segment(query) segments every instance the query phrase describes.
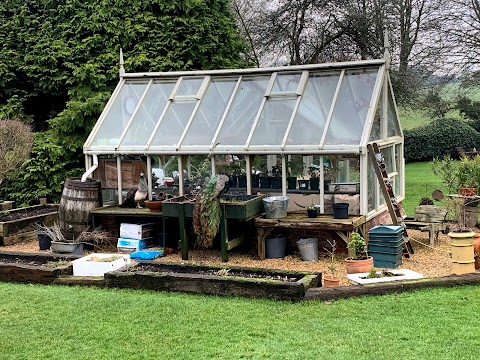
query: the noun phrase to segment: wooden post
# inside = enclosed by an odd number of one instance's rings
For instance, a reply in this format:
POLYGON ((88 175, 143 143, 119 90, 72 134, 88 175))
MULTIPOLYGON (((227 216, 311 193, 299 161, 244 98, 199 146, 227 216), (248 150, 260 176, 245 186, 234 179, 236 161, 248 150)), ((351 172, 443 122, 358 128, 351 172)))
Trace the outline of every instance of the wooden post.
POLYGON ((223 263, 228 261, 227 245, 229 240, 228 237, 228 228, 227 226, 226 211, 224 203, 221 207, 220 229, 221 241, 221 255, 223 263))
POLYGON ((179 207, 179 216, 180 236, 181 246, 182 260, 188 260, 188 239, 186 231, 186 222, 184 205, 182 203, 179 207))

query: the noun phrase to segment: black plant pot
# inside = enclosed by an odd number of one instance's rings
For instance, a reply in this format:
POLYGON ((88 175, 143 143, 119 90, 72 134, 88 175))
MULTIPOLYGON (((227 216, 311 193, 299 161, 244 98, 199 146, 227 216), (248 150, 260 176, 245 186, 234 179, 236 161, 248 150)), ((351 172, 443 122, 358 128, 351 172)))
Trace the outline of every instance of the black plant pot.
POLYGON ((296 189, 297 177, 287 177, 287 185, 288 189, 293 190, 291 189, 296 189))
POLYGON ((239 176, 238 177, 238 187, 241 188, 246 188, 247 182, 246 175, 241 175, 239 176))
POLYGON ((38 231, 40 232, 37 232, 37 236, 39 243, 39 250, 49 250, 51 246, 51 241, 52 241, 49 235, 42 231, 38 231))
POLYGON ((310 180, 298 180, 299 188, 301 190, 308 190, 309 188, 309 184, 310 180))
POLYGON ((318 178, 311 178, 310 181, 310 189, 313 190, 319 190, 319 183, 320 179, 318 178))
POLYGON ((271 188, 271 178, 267 176, 263 176, 265 177, 260 177, 260 187, 263 188, 271 188))
POLYGON ((271 188, 276 189, 281 189, 282 187, 282 178, 280 177, 272 177, 271 180, 271 188))
POLYGON ((310 218, 316 218, 318 214, 318 213, 317 209, 307 209, 307 216, 310 218))

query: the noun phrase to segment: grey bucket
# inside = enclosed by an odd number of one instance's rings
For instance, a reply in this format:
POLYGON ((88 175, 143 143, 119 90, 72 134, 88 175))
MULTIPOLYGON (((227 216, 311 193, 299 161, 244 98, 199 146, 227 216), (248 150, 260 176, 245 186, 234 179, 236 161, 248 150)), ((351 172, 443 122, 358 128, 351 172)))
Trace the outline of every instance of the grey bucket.
POLYGON ((299 249, 303 261, 314 261, 318 260, 318 238, 304 238, 306 239, 301 239, 297 241, 297 245, 299 249))
POLYGON ((285 257, 287 238, 283 236, 279 235, 277 237, 269 238, 268 237, 265 241, 265 257, 268 258, 281 258, 285 257))
POLYGON ((266 218, 274 219, 283 218, 287 216, 287 212, 288 204, 289 197, 285 196, 274 196, 272 197, 267 197, 263 199, 264 207, 266 215, 266 218))

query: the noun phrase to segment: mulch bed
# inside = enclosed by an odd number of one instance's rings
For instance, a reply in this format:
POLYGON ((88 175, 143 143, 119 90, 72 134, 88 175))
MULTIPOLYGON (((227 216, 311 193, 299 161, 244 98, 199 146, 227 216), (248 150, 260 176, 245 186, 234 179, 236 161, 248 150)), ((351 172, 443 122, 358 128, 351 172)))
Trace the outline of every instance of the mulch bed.
POLYGON ((7 215, 0 215, 0 222, 4 222, 9 221, 21 219, 25 218, 44 214, 48 213, 52 213, 53 209, 46 207, 48 208, 30 209, 26 209, 25 211, 21 211, 5 214, 7 215))

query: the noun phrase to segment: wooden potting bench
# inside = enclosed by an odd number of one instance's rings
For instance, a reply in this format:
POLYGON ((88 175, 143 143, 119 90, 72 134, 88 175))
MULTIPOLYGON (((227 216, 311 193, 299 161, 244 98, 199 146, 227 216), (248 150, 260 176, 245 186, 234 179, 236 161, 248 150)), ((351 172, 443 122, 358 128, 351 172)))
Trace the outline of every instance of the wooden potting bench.
POLYGON ((265 259, 265 240, 271 233, 274 229, 299 229, 319 231, 333 231, 344 241, 348 244, 350 240, 350 235, 352 231, 357 231, 365 235, 366 216, 349 216, 348 219, 334 219, 332 215, 320 215, 315 218, 308 218, 305 212, 299 213, 288 213, 287 217, 279 219, 268 219, 263 216, 255 218, 255 224, 257 235, 258 255, 261 260, 265 259))

